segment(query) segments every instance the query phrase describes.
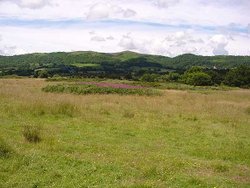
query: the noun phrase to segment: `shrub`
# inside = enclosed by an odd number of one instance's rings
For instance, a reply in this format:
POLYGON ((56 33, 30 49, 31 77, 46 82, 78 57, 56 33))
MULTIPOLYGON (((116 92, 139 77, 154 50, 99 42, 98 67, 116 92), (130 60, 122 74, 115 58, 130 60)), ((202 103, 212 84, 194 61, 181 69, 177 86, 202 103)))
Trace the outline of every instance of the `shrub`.
POLYGON ((24 138, 29 142, 33 143, 37 143, 41 141, 41 136, 40 132, 41 132, 39 127, 35 126, 27 125, 25 127, 24 125, 23 134, 24 138))

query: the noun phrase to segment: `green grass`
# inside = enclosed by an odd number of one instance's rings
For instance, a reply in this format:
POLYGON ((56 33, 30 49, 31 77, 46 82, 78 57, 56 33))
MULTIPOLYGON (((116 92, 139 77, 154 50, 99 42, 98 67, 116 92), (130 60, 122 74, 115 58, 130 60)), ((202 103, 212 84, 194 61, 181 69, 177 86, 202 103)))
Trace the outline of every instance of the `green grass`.
POLYGON ((71 65, 73 65, 74 66, 83 68, 81 67, 100 67, 100 64, 88 63, 75 63, 71 65))
POLYGON ((116 94, 106 95, 75 95, 67 93, 48 93, 40 91, 48 84, 42 80, 28 79, 15 80, 1 79, 0 84, 0 139, 0 150, 4 157, 0 157, 0 187, 113 187, 250 187, 250 118, 249 114, 250 100, 250 90, 215 91, 207 94, 196 92, 169 90, 163 91, 163 96, 145 96, 129 95, 121 96, 116 94), (27 125, 39 129, 40 142, 29 142, 22 133, 27 125))

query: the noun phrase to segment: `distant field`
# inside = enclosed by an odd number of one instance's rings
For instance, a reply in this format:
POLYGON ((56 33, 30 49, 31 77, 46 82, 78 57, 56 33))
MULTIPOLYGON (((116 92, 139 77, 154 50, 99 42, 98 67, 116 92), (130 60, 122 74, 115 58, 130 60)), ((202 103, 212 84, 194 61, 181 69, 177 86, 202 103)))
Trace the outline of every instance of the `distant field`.
POLYGON ((116 95, 118 94, 102 95, 98 94, 80 95, 65 93, 46 93, 41 90, 49 84, 41 79, 0 79, 0 187, 89 187, 207 187, 211 188, 250 187, 250 90, 211 90, 201 92, 194 90, 169 90, 163 89, 160 96, 116 95))
POLYGON ((75 63, 71 65, 74 65, 72 66, 79 67, 100 67, 100 64, 86 63, 75 63))

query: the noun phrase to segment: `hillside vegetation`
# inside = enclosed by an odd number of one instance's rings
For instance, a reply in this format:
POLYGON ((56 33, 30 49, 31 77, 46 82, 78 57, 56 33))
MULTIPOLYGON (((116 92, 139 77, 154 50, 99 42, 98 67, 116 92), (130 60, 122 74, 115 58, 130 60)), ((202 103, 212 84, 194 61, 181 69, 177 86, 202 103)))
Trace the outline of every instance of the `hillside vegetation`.
POLYGON ((68 53, 64 52, 52 53, 38 53, 13 56, 0 56, 0 73, 3 75, 10 75, 12 74, 28 76, 33 75, 39 70, 46 69, 51 74, 62 74, 67 75, 71 74, 76 75, 99 75, 103 74, 104 76, 110 74, 116 75, 117 74, 125 76, 128 75, 138 74, 141 72, 145 72, 162 73, 170 71, 184 71, 194 66, 201 66, 205 68, 212 69, 216 66, 216 69, 228 69, 236 67, 240 65, 246 65, 250 66, 250 56, 199 56, 191 54, 185 54, 172 58, 161 56, 140 54, 128 51, 110 54, 105 53, 89 52, 72 52, 68 53))

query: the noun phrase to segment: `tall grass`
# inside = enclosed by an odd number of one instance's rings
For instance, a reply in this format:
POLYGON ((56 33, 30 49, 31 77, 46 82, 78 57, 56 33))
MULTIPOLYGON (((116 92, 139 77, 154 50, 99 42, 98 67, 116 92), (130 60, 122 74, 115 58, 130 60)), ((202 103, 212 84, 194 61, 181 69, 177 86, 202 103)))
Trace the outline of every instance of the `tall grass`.
POLYGON ((162 95, 153 97, 134 95, 75 95, 71 93, 55 93, 40 91, 49 84, 43 80, 26 79, 18 80, 7 80, 0 80, 0 137, 6 141, 2 150, 5 156, 14 156, 12 157, 0 157, 0 187, 47 187, 51 185, 57 187, 167 187, 249 187, 250 181, 250 148, 250 118, 249 114, 250 98, 250 90, 216 91, 205 93, 175 90, 162 90, 162 95), (32 145, 23 135, 23 125, 31 125, 25 131, 33 138, 39 135, 41 142, 32 145), (13 147, 16 155, 8 155, 13 147), (40 125, 42 128, 37 135, 36 131, 40 125))

